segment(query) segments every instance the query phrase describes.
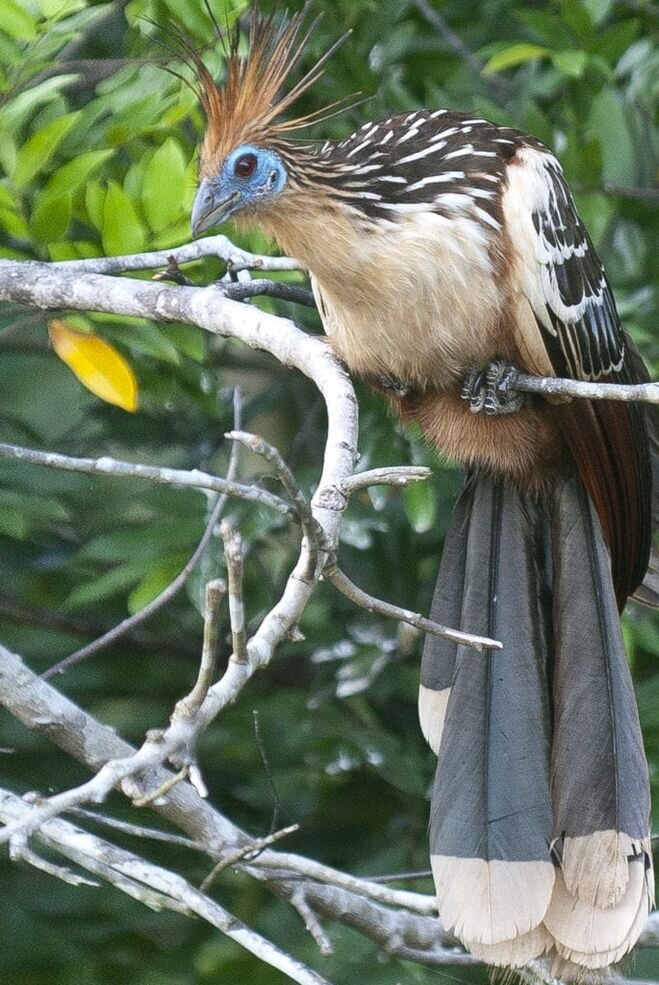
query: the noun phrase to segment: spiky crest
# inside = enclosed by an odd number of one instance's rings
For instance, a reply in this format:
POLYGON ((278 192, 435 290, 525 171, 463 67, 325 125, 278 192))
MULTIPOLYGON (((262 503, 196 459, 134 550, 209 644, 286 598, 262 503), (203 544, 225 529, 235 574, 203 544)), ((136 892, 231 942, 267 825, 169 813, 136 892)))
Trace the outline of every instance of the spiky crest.
POLYGON ((287 133, 324 118, 339 103, 333 103, 320 110, 289 120, 278 119, 322 74, 326 63, 350 32, 339 39, 285 95, 280 95, 281 89, 300 59, 322 15, 315 18, 306 31, 302 30, 309 4, 283 25, 278 22, 274 14, 262 15, 255 1, 251 10, 248 53, 244 55, 239 54, 240 28, 237 24, 221 36, 226 56, 226 74, 223 86, 216 84, 201 57, 189 43, 185 43, 185 53, 196 74, 198 95, 208 121, 207 129, 200 155, 200 173, 201 177, 214 173, 229 152, 241 143, 264 144, 278 144, 287 133))

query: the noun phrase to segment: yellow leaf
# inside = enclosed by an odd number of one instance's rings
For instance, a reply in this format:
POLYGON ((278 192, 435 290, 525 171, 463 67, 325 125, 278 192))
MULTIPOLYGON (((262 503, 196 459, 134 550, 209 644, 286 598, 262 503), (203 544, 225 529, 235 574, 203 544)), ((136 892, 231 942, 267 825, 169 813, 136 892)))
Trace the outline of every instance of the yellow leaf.
POLYGON ((134 412, 137 408, 137 382, 132 369, 121 354, 109 343, 92 333, 80 332, 62 320, 54 320, 49 323, 49 334, 52 345, 56 353, 69 367, 86 388, 106 402, 116 405, 129 412, 134 412))

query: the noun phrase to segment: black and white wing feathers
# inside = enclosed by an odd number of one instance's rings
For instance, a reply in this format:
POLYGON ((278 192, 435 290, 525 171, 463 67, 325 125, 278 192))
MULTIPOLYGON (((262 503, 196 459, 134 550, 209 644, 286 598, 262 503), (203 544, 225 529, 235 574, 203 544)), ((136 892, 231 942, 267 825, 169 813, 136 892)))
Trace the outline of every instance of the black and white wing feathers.
POLYGON ((513 249, 522 289, 531 305, 556 375, 591 380, 615 374, 622 368, 624 359, 624 340, 613 297, 602 265, 578 213, 558 162, 549 151, 526 145, 519 147, 507 167, 507 188, 502 197, 507 230, 513 249))

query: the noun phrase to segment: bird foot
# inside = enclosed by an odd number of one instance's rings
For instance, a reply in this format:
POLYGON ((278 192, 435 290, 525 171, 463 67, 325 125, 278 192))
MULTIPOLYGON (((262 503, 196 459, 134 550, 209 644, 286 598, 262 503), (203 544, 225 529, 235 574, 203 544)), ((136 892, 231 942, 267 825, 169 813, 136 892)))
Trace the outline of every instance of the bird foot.
POLYGON ((493 361, 480 370, 473 370, 465 377, 461 390, 461 397, 468 402, 472 413, 484 413, 489 416, 499 416, 514 413, 520 410, 524 402, 524 395, 513 388, 518 375, 518 369, 501 361, 493 361))
POLYGON ((411 387, 398 378, 390 374, 378 376, 377 383, 380 388, 385 391, 392 391, 397 397, 402 398, 406 396, 410 393, 411 387))

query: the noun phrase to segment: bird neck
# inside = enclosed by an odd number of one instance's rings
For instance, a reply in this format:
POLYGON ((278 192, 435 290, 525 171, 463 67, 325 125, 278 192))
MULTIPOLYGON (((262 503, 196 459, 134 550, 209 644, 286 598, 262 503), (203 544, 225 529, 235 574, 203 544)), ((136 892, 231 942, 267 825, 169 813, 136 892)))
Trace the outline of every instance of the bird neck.
POLYGON ((365 247, 365 237, 373 223, 333 194, 330 184, 314 184, 313 188, 303 186, 292 180, 288 188, 268 206, 260 210, 256 220, 263 231, 277 242, 284 252, 295 257, 312 274, 337 291, 349 291, 351 282, 357 282, 362 278, 368 259, 368 251, 365 247))

